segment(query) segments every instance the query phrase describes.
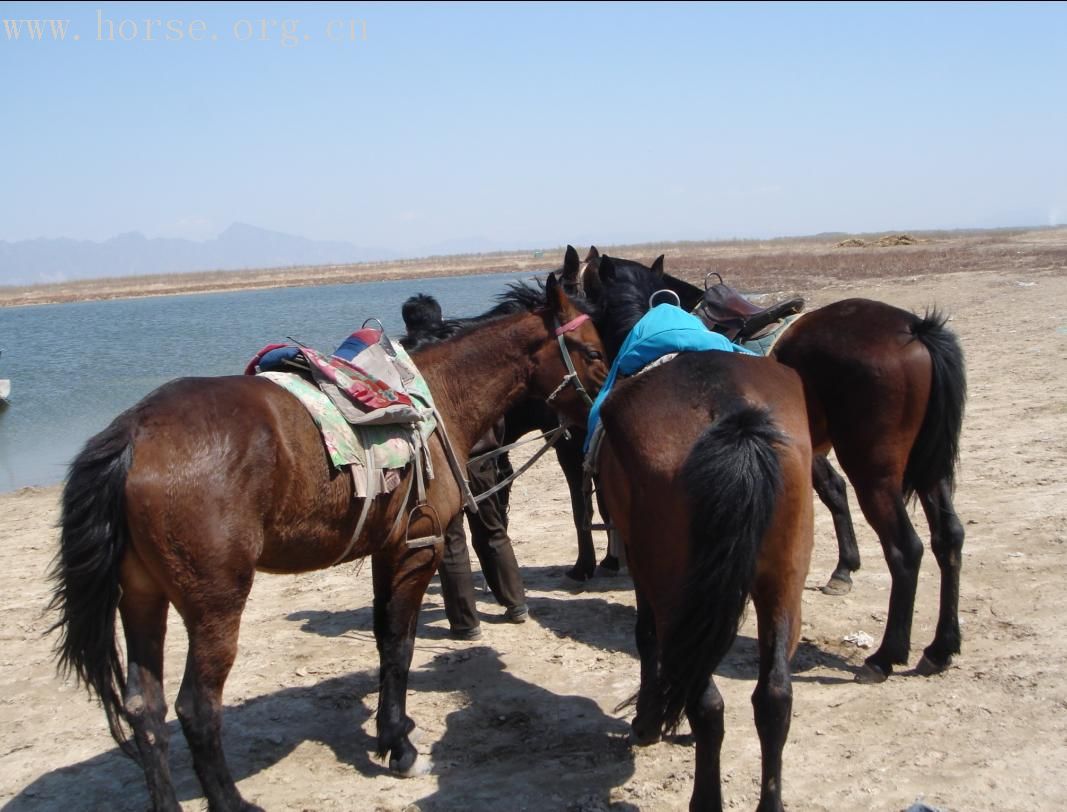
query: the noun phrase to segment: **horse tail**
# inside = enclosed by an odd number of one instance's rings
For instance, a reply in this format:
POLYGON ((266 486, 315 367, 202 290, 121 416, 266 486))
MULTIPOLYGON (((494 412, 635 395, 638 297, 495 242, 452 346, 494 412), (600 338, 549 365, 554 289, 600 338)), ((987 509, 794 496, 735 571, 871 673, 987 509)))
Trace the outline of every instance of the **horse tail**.
POLYGON ((935 309, 913 323, 910 329, 912 333, 926 348, 930 355, 932 366, 932 379, 931 392, 923 422, 906 464, 903 485, 905 500, 910 500, 917 492, 927 492, 939 482, 946 481, 951 491, 954 486, 955 472, 959 457, 959 441, 963 418, 967 387, 963 352, 955 334, 946 328, 947 317, 935 309))
POLYGON ((667 730, 676 729, 688 698, 703 691, 708 678, 725 655, 736 637, 753 580, 760 543, 771 522, 782 476, 778 448, 784 439, 767 410, 746 405, 723 415, 699 436, 684 464, 683 475, 691 510, 689 574, 661 650, 660 709, 667 730))
POLYGON ((125 674, 116 641, 116 612, 121 595, 119 569, 128 536, 125 514, 125 484, 132 457, 132 439, 128 417, 124 414, 88 442, 71 464, 62 495, 60 525, 60 547, 49 574, 54 586, 49 608, 60 616, 49 632, 60 630, 57 646, 58 670, 65 674, 73 673, 89 692, 96 695, 103 706, 113 738, 128 755, 137 758, 122 725, 126 715, 121 697, 125 691, 125 674))

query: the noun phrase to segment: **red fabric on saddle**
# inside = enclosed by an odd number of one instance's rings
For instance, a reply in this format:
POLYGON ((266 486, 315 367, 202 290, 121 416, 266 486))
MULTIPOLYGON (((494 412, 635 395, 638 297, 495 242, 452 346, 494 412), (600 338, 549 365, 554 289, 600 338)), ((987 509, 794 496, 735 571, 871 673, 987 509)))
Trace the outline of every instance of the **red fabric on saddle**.
MULTIPOLYGON (((353 364, 337 356, 326 356, 311 348, 299 346, 294 349, 304 358, 312 369, 316 377, 324 378, 332 383, 355 403, 369 412, 397 405, 413 406, 411 398, 405 393, 397 390, 353 364)), ((268 353, 274 350, 294 346, 289 344, 270 344, 261 350, 246 367, 245 374, 256 375, 258 362, 268 353)), ((375 344, 379 335, 377 331, 362 330, 358 332, 373 334, 375 344)))

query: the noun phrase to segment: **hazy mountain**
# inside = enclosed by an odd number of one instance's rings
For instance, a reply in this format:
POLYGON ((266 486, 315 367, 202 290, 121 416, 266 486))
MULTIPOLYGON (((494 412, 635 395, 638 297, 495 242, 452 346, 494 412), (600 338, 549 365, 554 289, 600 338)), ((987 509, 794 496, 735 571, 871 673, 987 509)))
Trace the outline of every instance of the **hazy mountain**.
POLYGON ((396 254, 387 250, 364 247, 345 242, 319 241, 235 223, 214 239, 203 241, 167 238, 147 238, 136 232, 126 233, 102 242, 42 238, 15 242, 0 241, 0 285, 21 285, 89 278, 197 271, 345 263, 396 258, 396 254))

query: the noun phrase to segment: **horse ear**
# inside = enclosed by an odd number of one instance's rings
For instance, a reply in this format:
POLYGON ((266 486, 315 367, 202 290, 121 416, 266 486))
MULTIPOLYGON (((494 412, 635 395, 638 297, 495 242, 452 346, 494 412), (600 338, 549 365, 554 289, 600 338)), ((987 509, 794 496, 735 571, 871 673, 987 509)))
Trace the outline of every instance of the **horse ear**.
POLYGON ((614 281, 616 277, 616 270, 615 265, 611 258, 607 256, 602 256, 599 265, 599 273, 601 280, 614 281))
POLYGON ((597 248, 591 245, 585 259, 587 263, 600 258, 600 254, 597 248))
POLYGON ((660 254, 654 261, 651 266, 652 272, 658 276, 659 275, 663 274, 664 270, 663 268, 664 262, 664 255, 660 254))
POLYGON ((561 279, 566 282, 571 282, 573 283, 577 281, 580 267, 580 261, 576 250, 572 245, 567 245, 561 279))
POLYGON ((545 286, 546 300, 554 315, 558 318, 563 317, 568 307, 573 307, 567 298, 560 283, 555 274, 549 274, 546 281, 545 286))

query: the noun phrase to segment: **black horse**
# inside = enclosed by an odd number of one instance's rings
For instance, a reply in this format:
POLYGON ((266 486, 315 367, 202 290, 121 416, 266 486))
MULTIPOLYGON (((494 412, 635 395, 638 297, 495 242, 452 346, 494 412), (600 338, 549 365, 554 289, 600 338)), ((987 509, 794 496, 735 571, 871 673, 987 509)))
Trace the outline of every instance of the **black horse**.
MULTIPOLYGON (((586 434, 584 426, 570 426, 566 434, 555 441, 553 450, 567 483, 578 547, 577 561, 564 573, 571 582, 581 583, 593 578, 597 568, 596 553, 591 529, 593 510, 591 493, 583 489, 584 482, 583 465, 586 434)), ((408 336, 403 340, 410 350, 437 342, 471 325, 506 312, 514 312, 531 307, 543 296, 539 287, 515 284, 498 297, 498 304, 485 313, 471 318, 443 318, 439 304, 432 297, 417 295, 408 299, 402 311, 406 323, 411 319, 408 336)), ((532 398, 515 405, 503 416, 504 429, 499 441, 501 445, 509 445, 531 432, 548 432, 559 426, 558 415, 542 401, 532 398)), ((574 247, 567 245, 563 266, 551 274, 556 277, 565 293, 578 303, 585 302, 597 320, 595 297, 586 296, 580 283, 590 258, 582 261, 574 247)), ((620 568, 617 559, 610 554, 605 556, 601 572, 612 574, 620 568)))

